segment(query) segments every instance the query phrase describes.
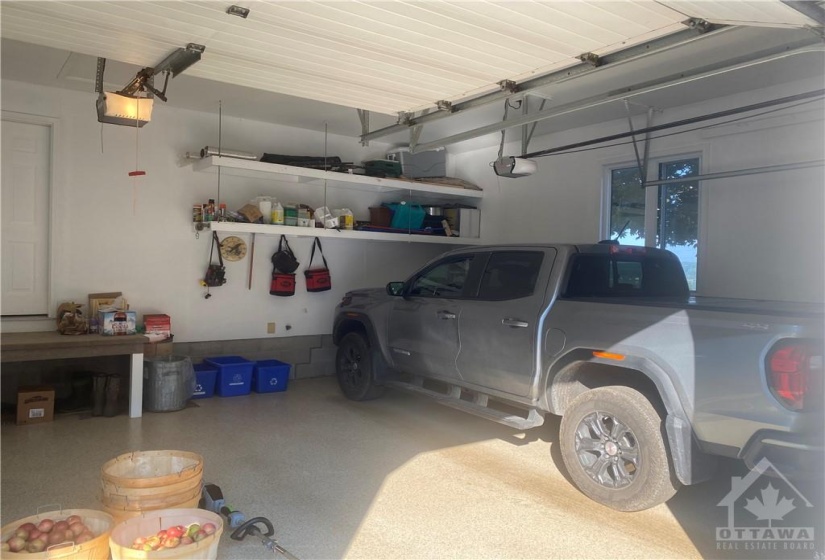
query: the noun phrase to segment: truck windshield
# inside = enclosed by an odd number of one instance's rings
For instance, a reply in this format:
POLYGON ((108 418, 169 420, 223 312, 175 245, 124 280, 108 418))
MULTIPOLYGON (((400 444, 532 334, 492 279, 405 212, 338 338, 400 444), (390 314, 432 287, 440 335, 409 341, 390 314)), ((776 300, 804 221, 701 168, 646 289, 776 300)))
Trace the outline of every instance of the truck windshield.
POLYGON ((684 272, 678 260, 645 255, 595 255, 580 254, 572 256, 569 276, 563 297, 655 297, 688 298, 689 291, 684 272))

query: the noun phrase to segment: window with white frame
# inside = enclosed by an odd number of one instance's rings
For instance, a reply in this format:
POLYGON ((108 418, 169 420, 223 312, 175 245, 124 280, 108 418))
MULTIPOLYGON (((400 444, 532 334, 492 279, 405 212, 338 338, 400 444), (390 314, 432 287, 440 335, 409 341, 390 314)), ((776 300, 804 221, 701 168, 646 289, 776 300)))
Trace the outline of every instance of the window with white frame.
POLYGON ((651 159, 647 171, 647 181, 660 180, 687 179, 654 186, 642 187, 639 167, 635 163, 612 166, 607 169, 606 214, 604 218, 603 234, 608 238, 618 240, 621 244, 656 247, 670 250, 679 258, 685 271, 690 289, 695 292, 697 283, 697 258, 699 238, 699 182, 688 178, 699 175, 700 161, 699 156, 651 159))

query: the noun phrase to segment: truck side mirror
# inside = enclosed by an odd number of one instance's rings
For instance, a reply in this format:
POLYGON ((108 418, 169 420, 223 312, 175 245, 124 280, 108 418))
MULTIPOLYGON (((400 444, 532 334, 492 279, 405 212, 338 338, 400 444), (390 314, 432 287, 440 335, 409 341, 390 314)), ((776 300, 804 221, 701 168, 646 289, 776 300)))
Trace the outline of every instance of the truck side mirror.
POLYGON ((399 296, 403 295, 404 287, 404 282, 389 282, 386 287, 387 293, 392 296, 399 296))

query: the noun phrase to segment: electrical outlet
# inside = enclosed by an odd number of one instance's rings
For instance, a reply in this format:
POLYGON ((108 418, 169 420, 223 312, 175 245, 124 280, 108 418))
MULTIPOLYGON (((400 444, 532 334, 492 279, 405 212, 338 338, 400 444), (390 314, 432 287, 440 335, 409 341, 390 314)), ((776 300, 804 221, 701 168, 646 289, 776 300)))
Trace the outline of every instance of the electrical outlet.
POLYGON ((271 323, 267 323, 267 334, 275 334, 276 328, 276 324, 273 322, 269 322, 271 323))

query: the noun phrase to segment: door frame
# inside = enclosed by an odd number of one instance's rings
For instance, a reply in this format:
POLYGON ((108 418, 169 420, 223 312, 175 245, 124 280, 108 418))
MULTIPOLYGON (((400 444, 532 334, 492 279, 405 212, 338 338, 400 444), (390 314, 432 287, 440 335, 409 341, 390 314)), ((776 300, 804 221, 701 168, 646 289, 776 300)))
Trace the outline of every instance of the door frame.
MULTIPOLYGON (((0 113, 0 120, 27 124, 45 126, 50 130, 48 196, 48 237, 47 260, 48 264, 47 293, 47 317, 52 319, 56 318, 56 306, 54 300, 57 267, 58 265, 56 255, 60 253, 56 249, 59 237, 57 234, 59 230, 56 209, 55 177, 58 169, 63 169, 62 161, 57 149, 60 132, 60 120, 55 117, 3 110, 0 113)), ((35 316, 21 316, 17 319, 24 320, 35 316)), ((14 318, 7 318, 3 320, 14 320, 14 318)))

